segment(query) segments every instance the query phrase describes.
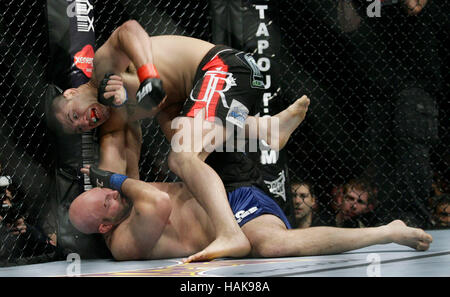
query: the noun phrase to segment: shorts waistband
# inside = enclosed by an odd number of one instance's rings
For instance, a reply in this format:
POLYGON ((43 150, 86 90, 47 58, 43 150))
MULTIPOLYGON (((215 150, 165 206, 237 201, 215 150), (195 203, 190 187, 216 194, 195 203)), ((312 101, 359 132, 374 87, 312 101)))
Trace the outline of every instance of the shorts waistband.
POLYGON ((220 52, 224 50, 230 50, 235 51, 235 49, 225 45, 215 45, 214 47, 210 49, 201 61, 197 69, 195 80, 199 79, 200 78, 202 69, 204 66, 206 64, 215 56, 220 52))
POLYGON ((200 64, 201 65, 203 65, 210 61, 214 56, 218 53, 223 50, 234 50, 234 49, 228 46, 224 45, 215 45, 214 47, 210 49, 202 60, 200 64))

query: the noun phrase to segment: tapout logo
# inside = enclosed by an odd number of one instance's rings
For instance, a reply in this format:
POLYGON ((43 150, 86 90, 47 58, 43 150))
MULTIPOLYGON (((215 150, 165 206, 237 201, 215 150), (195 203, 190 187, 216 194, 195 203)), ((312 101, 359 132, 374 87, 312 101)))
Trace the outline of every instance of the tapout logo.
MULTIPOLYGON (((270 45, 269 40, 270 36, 268 26, 272 24, 272 22, 266 23, 267 21, 265 12, 269 9, 268 5, 254 5, 254 7, 258 12, 260 22, 258 26, 257 32, 255 34, 257 41, 257 51, 259 55, 263 55, 265 50, 269 49, 270 45)), ((265 81, 264 88, 267 90, 271 87, 271 76, 269 72, 271 68, 271 60, 267 57, 261 57, 257 60, 257 64, 261 73, 267 73, 265 76, 265 81)), ((262 146, 261 151, 261 164, 276 164, 278 160, 278 154, 266 146, 262 146)), ((270 116, 269 105, 269 101, 277 95, 267 91, 263 95, 263 116, 270 116)))

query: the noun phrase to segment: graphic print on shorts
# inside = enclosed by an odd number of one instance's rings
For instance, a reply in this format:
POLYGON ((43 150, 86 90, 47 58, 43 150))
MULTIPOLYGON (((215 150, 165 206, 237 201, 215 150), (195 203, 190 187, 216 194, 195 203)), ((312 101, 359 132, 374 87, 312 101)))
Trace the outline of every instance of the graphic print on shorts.
POLYGON ((249 215, 253 214, 254 213, 258 210, 258 207, 256 206, 254 206, 247 210, 241 210, 237 211, 234 215, 235 215, 236 222, 239 224, 243 219, 249 215))
POLYGON ((195 102, 195 103, 187 114, 190 118, 195 116, 195 110, 206 108, 206 119, 211 118, 216 116, 216 109, 220 99, 224 108, 229 108, 225 93, 232 87, 237 85, 232 73, 228 72, 228 67, 218 55, 217 55, 204 66, 202 70, 207 70, 201 81, 201 85, 197 82, 190 94, 190 99, 195 102), (199 94, 196 99, 193 95, 194 93, 199 94))
POLYGON ((233 100, 229 109, 229 111, 226 117, 226 121, 227 121, 237 126, 242 129, 244 126, 246 120, 250 110, 237 100, 233 99, 233 100))
POLYGON ((263 80, 263 77, 259 68, 253 56, 248 53, 239 52, 236 55, 246 66, 250 68, 251 72, 250 79, 250 86, 253 88, 263 89, 265 88, 265 84, 263 80))

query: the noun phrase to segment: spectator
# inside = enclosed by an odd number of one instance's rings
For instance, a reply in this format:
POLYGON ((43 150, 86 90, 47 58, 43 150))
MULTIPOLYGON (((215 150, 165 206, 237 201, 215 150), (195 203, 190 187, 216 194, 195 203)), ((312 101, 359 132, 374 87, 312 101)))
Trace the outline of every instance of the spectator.
POLYGON ((365 99, 364 104, 367 111, 368 129, 366 134, 368 139, 367 148, 370 155, 374 174, 371 178, 380 190, 379 197, 381 201, 390 203, 386 208, 400 207, 402 212, 409 212, 425 221, 428 215, 425 210, 426 202, 422 199, 426 197, 431 189, 432 175, 430 160, 431 149, 437 140, 438 123, 437 100, 442 85, 441 60, 438 53, 445 48, 439 37, 448 22, 448 17, 444 10, 449 1, 405 0, 383 2, 380 13, 375 17, 368 12, 373 5, 373 1, 357 0, 339 0, 338 9, 338 22, 342 30, 350 40, 347 53, 355 67, 355 76, 359 80, 354 90, 365 99))
POLYGON ((334 211, 338 211, 341 206, 344 199, 343 187, 345 187, 343 185, 339 185, 334 187, 333 186, 332 192, 331 190, 332 200, 330 206, 334 211))
POLYGON ((310 183, 303 181, 295 181, 291 183, 291 187, 294 206, 296 228, 307 228, 311 226, 313 221, 314 211, 316 207, 316 197, 313 189, 310 183))
POLYGON ((437 170, 434 172, 432 188, 433 188, 434 196, 439 196, 445 194, 450 194, 450 184, 449 180, 450 176, 450 168, 446 168, 441 170, 437 170))
POLYGON ((342 188, 342 199, 340 204, 336 205, 336 211, 330 210, 322 214, 319 225, 324 224, 329 226, 344 227, 350 228, 355 227, 359 228, 373 226, 377 223, 374 211, 377 203, 376 196, 376 191, 370 184, 370 183, 363 179, 353 179, 346 183, 342 188))
POLYGON ((433 197, 431 201, 432 201, 431 205, 432 211, 432 228, 450 228, 450 194, 441 194, 443 195, 433 197))
POLYGON ((9 184, 7 187, 3 187, 0 199, 0 260, 8 260, 24 257, 36 256, 45 253, 55 252, 55 246, 47 235, 37 226, 30 225, 27 221, 26 215, 22 208, 23 204, 21 199, 17 198, 18 194, 13 184, 9 184))

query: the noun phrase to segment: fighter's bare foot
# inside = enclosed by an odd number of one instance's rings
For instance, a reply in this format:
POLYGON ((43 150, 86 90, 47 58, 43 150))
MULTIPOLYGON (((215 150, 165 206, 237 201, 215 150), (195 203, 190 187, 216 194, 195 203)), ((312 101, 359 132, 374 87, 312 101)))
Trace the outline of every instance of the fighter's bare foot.
POLYGON ((208 261, 212 260, 216 258, 227 257, 243 257, 249 254, 251 249, 250 243, 243 233, 242 236, 235 236, 231 238, 220 237, 215 240, 204 249, 201 251, 195 254, 183 259, 183 263, 195 262, 204 261, 208 261))
POLYGON ((267 142, 272 149, 277 150, 281 150, 287 143, 291 135, 296 128, 302 123, 306 116, 310 102, 310 100, 305 94, 287 108, 274 116, 279 119, 279 135, 274 137, 271 135, 267 142), (278 142, 271 143, 270 139, 277 139, 278 137, 278 142))
POLYGON ((427 251, 432 241, 432 236, 421 229, 409 227, 401 220, 396 220, 385 226, 389 229, 390 238, 393 242, 398 244, 407 246, 420 251, 427 251))

